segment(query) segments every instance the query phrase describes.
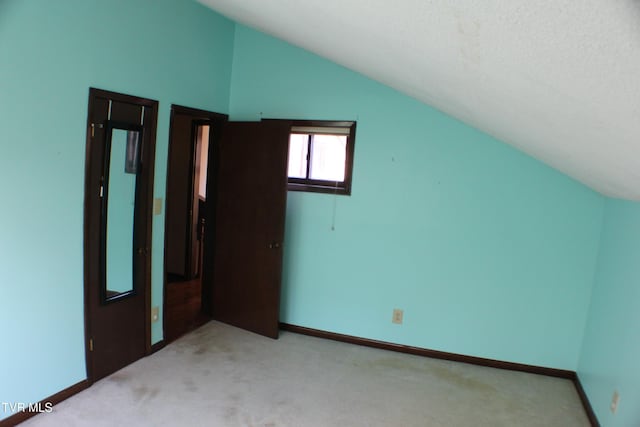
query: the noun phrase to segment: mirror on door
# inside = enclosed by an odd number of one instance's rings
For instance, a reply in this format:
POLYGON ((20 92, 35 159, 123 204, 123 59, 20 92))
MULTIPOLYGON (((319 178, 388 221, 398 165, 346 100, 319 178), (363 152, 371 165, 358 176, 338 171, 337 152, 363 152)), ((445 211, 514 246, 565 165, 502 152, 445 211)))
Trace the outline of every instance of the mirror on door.
POLYGON ((101 293, 103 303, 114 301, 135 293, 135 257, 140 253, 144 253, 145 248, 137 248, 134 240, 135 218, 135 208, 140 160, 140 146, 142 129, 137 126, 109 123, 105 150, 105 160, 102 190, 102 230, 103 236, 101 293))

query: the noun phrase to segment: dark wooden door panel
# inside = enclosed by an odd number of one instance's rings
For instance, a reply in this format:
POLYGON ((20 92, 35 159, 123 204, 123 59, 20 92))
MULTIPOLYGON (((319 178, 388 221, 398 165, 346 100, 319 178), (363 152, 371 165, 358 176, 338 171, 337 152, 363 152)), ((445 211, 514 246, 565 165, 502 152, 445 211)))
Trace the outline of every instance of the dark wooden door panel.
POLYGON ((286 122, 230 122, 225 124, 217 141, 218 159, 215 256, 212 306, 215 319, 276 339, 278 334, 280 291, 286 200, 288 140, 290 125, 286 122))
POLYGON ((190 279, 187 266, 188 262, 189 236, 191 219, 189 214, 191 201, 192 175, 191 165, 192 159, 192 127, 193 117, 177 112, 172 112, 170 143, 168 166, 166 217, 166 237, 165 262, 167 273, 185 279, 190 279))
POLYGON ((95 381, 123 367, 144 356, 150 347, 150 271, 151 215, 157 108, 157 102, 95 89, 90 90, 89 105, 85 189, 85 314, 87 346, 87 367, 89 381, 95 381), (130 125, 141 127, 142 131, 139 168, 136 174, 135 197, 135 207, 132 220, 131 240, 133 244, 131 261, 133 292, 116 300, 106 302, 102 291, 105 269, 105 246, 103 242, 105 235, 105 200, 108 196, 108 164, 104 161, 107 153, 110 124, 118 127, 130 125))
POLYGON ((144 106, 125 101, 125 102, 112 99, 112 103, 110 113, 110 120, 118 122, 129 123, 141 123, 142 118, 142 110, 144 106))

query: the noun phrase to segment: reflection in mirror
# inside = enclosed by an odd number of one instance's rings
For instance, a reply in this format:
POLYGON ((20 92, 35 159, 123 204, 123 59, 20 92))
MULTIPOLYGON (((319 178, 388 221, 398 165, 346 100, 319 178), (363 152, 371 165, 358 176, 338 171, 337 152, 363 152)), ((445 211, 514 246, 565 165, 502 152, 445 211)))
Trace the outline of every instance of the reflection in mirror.
POLYGON ((125 172, 132 174, 137 174, 138 170, 139 160, 139 141, 140 143, 139 136, 141 134, 137 131, 133 131, 129 130, 127 133, 126 154, 125 167, 125 172))
POLYGON ((106 226, 105 274, 103 294, 107 301, 123 296, 134 291, 134 259, 135 255, 134 240, 134 221, 136 186, 139 157, 140 131, 111 128, 110 144, 108 145, 107 162, 105 170, 105 182, 106 226))

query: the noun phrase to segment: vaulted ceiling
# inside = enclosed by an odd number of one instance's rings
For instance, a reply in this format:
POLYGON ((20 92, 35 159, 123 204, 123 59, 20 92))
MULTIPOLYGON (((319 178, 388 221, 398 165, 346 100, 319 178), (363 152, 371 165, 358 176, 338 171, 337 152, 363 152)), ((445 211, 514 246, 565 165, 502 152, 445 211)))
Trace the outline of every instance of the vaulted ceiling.
POLYGON ((608 196, 640 200, 640 0, 402 0, 392 2, 385 0, 198 0, 229 18, 322 56, 435 107, 519 149, 608 196))

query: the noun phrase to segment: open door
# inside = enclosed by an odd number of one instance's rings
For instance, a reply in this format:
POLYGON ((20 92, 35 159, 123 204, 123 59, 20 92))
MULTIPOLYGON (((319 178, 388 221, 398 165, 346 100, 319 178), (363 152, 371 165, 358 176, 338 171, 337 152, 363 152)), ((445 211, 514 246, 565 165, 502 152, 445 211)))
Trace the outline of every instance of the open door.
POLYGON ((167 195, 165 227, 165 271, 171 281, 186 281, 201 277, 202 242, 202 232, 204 227, 206 196, 210 133, 218 124, 227 120, 226 115, 176 105, 172 105, 167 178, 167 195))
POLYGON ((218 164, 217 170, 216 225, 212 303, 213 317, 217 320, 272 338, 278 338, 280 293, 287 187, 287 163, 290 122, 226 122, 221 128, 221 134, 215 138, 218 164))
POLYGON ((193 120, 191 116, 172 107, 171 123, 167 172, 167 187, 165 215, 165 267, 167 275, 181 281, 193 279, 194 275, 190 265, 190 261, 192 257, 191 241, 192 217, 192 198, 194 188, 193 170, 194 164, 194 148, 195 144, 193 120))

